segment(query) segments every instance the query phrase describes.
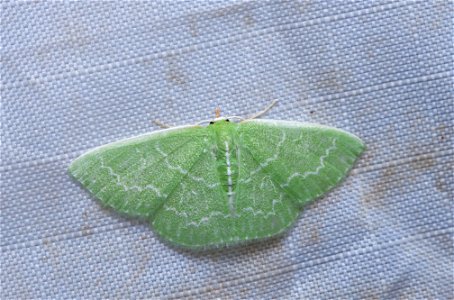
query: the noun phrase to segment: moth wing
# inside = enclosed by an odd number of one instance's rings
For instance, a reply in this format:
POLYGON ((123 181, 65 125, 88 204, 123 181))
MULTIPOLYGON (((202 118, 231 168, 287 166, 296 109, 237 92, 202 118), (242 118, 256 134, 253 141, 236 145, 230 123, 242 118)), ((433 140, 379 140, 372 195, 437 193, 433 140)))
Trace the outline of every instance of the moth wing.
POLYGON ((331 127, 307 123, 270 120, 249 120, 240 123, 238 134, 239 141, 245 151, 249 152, 256 162, 257 167, 242 173, 238 182, 251 181, 256 185, 260 182, 252 179, 257 176, 269 176, 273 183, 281 189, 299 206, 303 205, 322 195, 335 186, 344 178, 365 147, 363 142, 357 137, 345 131, 331 127))
POLYGON ((234 227, 235 219, 230 209, 228 196, 222 183, 217 168, 218 162, 216 158, 216 145, 213 137, 211 141, 196 159, 180 182, 170 194, 160 210, 158 210, 152 221, 152 227, 161 237, 174 244, 190 248, 206 248, 231 244, 239 239, 234 227))
POLYGON ((243 127, 244 123, 240 123, 240 127, 236 136, 238 174, 235 191, 235 210, 237 217, 237 222, 235 223, 236 231, 241 233, 246 240, 261 239, 267 238, 283 232, 294 223, 300 211, 299 207, 294 202, 286 190, 282 188, 276 180, 272 170, 263 166, 268 163, 264 156, 258 155, 256 148, 266 145, 257 141, 260 137, 260 133, 254 128, 247 126, 243 127))
POLYGON ((104 204, 128 215, 148 218, 152 216, 164 203, 170 194, 179 184, 185 175, 185 169, 189 169, 195 162, 202 152, 207 135, 205 128, 198 126, 182 126, 155 132, 105 145, 94 149, 84 154, 71 163, 69 170, 70 174, 99 199, 104 204))

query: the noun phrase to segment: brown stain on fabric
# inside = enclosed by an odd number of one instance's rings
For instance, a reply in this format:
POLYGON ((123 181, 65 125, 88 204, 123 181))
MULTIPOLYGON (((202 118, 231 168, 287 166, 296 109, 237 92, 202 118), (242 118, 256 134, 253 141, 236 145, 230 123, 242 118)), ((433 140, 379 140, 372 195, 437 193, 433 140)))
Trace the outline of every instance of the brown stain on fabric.
POLYGON ((434 184, 437 191, 446 195, 445 199, 447 199, 447 203, 451 202, 454 197, 452 188, 450 188, 453 184, 453 180, 452 180, 454 172, 454 161, 452 157, 450 157, 449 161, 444 165, 442 169, 439 170, 437 175, 436 176, 434 184))
POLYGON ((330 70, 326 72, 322 74, 321 74, 317 82, 317 87, 320 89, 327 89, 331 90, 340 91, 342 90, 342 83, 341 79, 335 70, 330 70))
POLYGON ((190 293, 190 298, 197 299, 208 297, 212 298, 226 298, 239 297, 236 292, 240 288, 244 287, 243 283, 245 278, 249 278, 249 282, 248 289, 244 289, 244 296, 248 295, 250 291, 258 291, 266 289, 269 285, 266 282, 272 274, 280 273, 288 279, 287 281, 290 287, 294 274, 294 270, 288 267, 291 262, 280 259, 278 253, 282 253, 285 239, 281 236, 263 240, 250 244, 241 245, 220 249, 216 249, 195 253, 188 250, 180 249, 178 252, 192 260, 197 262, 197 269, 201 271, 204 265, 215 263, 220 266, 229 265, 229 268, 222 267, 216 270, 217 274, 212 275, 213 280, 209 280, 202 286, 196 289, 189 283, 180 287, 178 294, 182 294, 185 291, 190 293), (239 274, 237 269, 245 269, 245 274, 239 274))
POLYGON ((192 37, 196 37, 199 36, 199 32, 197 16, 195 15, 190 15, 188 18, 188 23, 189 31, 192 37))
POLYGON ((363 293, 359 293, 361 294, 360 299, 369 300, 379 300, 380 298, 378 291, 368 290, 363 293))
POLYGON ((447 185, 445 179, 442 177, 438 176, 435 182, 435 186, 438 191, 441 192, 445 192, 447 189, 447 185))
POLYGON ((429 155, 423 155, 415 157, 410 163, 411 168, 416 171, 424 171, 432 168, 436 165, 436 161, 432 154, 427 154, 429 155))
POLYGON ((93 233, 90 226, 86 224, 82 226, 82 231, 81 229, 82 236, 88 236, 92 234, 93 234, 93 233))
MULTIPOLYGON (((318 219, 318 217, 314 218, 315 215, 320 216, 320 218, 323 218, 324 210, 327 208, 314 208, 311 203, 310 211, 315 213, 311 216, 301 217, 303 223, 301 227, 302 231, 300 237, 301 247, 309 247, 314 246, 319 244, 321 239, 320 228, 320 222, 318 219)), ((318 200, 314 202, 319 202, 318 200)), ((306 207, 304 210, 308 209, 306 207)))
POLYGON ((313 227, 315 228, 312 228, 310 235, 310 241, 314 244, 318 244, 320 240, 320 238, 319 229, 317 227, 313 227))
POLYGON ((246 12, 243 17, 243 21, 245 26, 248 27, 253 27, 255 25, 255 21, 251 14, 248 12, 246 12))
POLYGON ((446 124, 441 124, 435 128, 436 134, 437 132, 438 141, 444 143, 442 142, 446 142, 451 136, 452 130, 450 130, 446 124))
POLYGON ((398 165, 392 164, 387 166, 381 170, 377 181, 371 185, 371 189, 362 198, 362 202, 367 206, 380 207, 386 204, 388 194, 391 194, 393 190, 402 190, 407 182, 415 181, 416 177, 425 171, 433 169, 438 164, 433 154, 429 153, 430 154, 417 154, 412 157, 408 164, 404 163, 398 165))
POLYGON ((435 3, 435 8, 437 12, 434 16, 430 23, 431 27, 431 29, 435 30, 439 30, 443 28, 442 24, 443 24, 444 20, 448 19, 452 20, 452 15, 451 17, 452 9, 449 5, 453 2, 451 1, 434 1, 431 3, 435 3))
POLYGON ((70 46, 71 47, 75 49, 79 49, 87 46, 91 43, 91 39, 92 38, 87 35, 88 30, 85 28, 84 24, 72 24, 70 28, 66 33, 67 37, 67 42, 70 46))
POLYGON ((308 9, 311 4, 311 1, 309 0, 301 0, 293 2, 292 2, 297 10, 301 13, 303 14, 307 12, 308 9))
POLYGON ((88 209, 85 209, 82 214, 83 223, 81 231, 81 235, 85 237, 90 235, 93 233, 92 230, 91 226, 89 224, 89 213, 88 209))
POLYGON ((45 239, 43 243, 45 249, 47 253, 45 257, 44 256, 42 260, 50 262, 51 265, 54 269, 54 274, 59 273, 61 272, 60 263, 60 258, 59 260, 60 255, 60 251, 58 247, 54 244, 45 239))
POLYGON ((337 69, 331 68, 333 69, 325 69, 322 73, 318 74, 316 82, 316 87, 321 90, 326 90, 334 92, 342 92, 344 89, 344 82, 348 82, 351 74, 348 70, 344 69, 337 69))
POLYGON ((205 20, 210 21, 211 25, 217 19, 221 20, 222 23, 226 20, 229 22, 228 18, 233 16, 233 19, 237 20, 240 19, 244 27, 249 28, 254 26, 256 22, 252 15, 250 8, 248 3, 243 3, 239 4, 235 4, 216 9, 209 11, 207 11, 202 14, 192 14, 187 17, 188 27, 190 33, 192 37, 197 37, 200 35, 199 24, 205 20))
POLYGON ((181 65, 177 58, 174 56, 170 56, 166 59, 167 61, 166 79, 171 85, 178 86, 185 86, 187 83, 187 79, 185 74, 182 70, 181 65))
POLYGON ((222 18, 226 17, 230 15, 234 15, 240 13, 242 13, 248 9, 248 5, 247 3, 244 3, 240 4, 235 4, 217 9, 211 11, 207 13, 209 19, 211 17, 218 18, 222 18))

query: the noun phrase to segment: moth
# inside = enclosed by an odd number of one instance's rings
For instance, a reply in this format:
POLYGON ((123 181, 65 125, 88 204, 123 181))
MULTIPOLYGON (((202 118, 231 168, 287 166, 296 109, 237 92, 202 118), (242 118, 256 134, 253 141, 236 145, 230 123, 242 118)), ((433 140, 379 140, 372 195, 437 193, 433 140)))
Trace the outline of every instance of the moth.
POLYGON ((267 111, 274 103, 252 118, 224 117, 217 111, 216 118, 192 125, 180 126, 161 130, 104 145, 87 152, 72 162, 69 168, 69 173, 104 204, 123 214, 148 220, 156 233, 164 239, 179 246, 195 249, 226 246, 268 238, 282 233, 292 225, 305 205, 324 194, 339 183, 346 175, 365 148, 364 144, 357 136, 342 130, 317 124, 255 118, 267 111))

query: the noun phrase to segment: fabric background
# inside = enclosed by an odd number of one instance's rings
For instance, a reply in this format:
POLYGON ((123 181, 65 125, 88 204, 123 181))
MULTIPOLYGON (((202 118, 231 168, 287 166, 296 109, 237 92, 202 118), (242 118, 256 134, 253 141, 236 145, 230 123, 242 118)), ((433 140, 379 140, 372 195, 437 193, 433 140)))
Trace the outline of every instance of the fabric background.
POLYGON ((348 1, 145 2, 1 2, 1 298, 270 298, 453 299, 453 189, 453 117, 453 31, 454 1, 348 1), (258 111, 275 98, 280 102, 265 118, 315 122, 345 129, 363 138, 368 148, 344 183, 306 209, 292 230, 281 238, 237 248, 198 253, 176 249, 161 242, 146 223, 120 216, 104 208, 67 175, 67 166, 76 157, 90 148, 157 129, 151 121, 157 118, 178 126, 213 117, 215 107, 220 104, 224 115, 246 115, 258 111))

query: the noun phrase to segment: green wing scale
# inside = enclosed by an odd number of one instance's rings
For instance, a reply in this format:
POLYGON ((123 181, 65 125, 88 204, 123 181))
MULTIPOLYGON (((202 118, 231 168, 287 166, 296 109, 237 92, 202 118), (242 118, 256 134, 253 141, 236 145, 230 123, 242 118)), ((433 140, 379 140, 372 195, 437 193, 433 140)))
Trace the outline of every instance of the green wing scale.
POLYGON ((202 248, 232 245, 270 237, 283 232, 295 222, 302 206, 322 195, 341 181, 364 149, 364 145, 359 138, 342 130, 319 125, 294 122, 267 120, 249 120, 237 123, 222 119, 207 126, 189 126, 177 127, 109 144, 90 151, 75 160, 69 168, 70 173, 103 203, 122 213, 147 219, 162 238, 177 245, 190 248, 202 248))

